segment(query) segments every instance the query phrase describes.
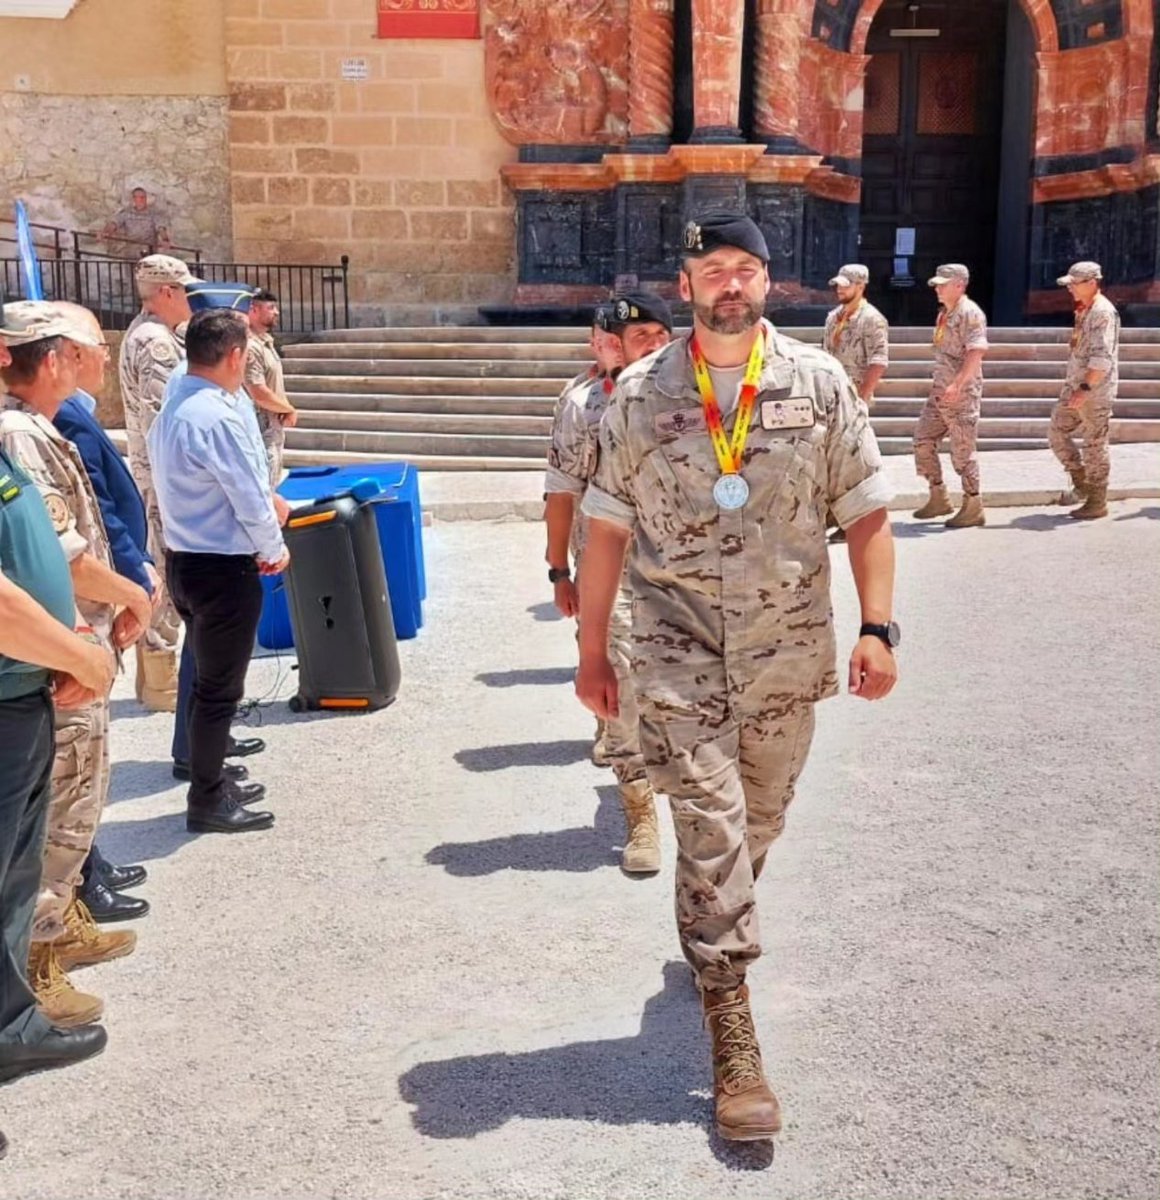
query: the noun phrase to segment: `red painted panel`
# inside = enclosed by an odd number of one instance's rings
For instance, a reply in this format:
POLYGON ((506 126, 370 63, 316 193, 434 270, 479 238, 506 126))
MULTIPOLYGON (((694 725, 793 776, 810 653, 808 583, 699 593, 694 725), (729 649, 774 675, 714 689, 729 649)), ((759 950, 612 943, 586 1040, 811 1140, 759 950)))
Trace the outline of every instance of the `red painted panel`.
POLYGON ((480 35, 480 0, 379 0, 378 37, 385 38, 479 39, 480 35))

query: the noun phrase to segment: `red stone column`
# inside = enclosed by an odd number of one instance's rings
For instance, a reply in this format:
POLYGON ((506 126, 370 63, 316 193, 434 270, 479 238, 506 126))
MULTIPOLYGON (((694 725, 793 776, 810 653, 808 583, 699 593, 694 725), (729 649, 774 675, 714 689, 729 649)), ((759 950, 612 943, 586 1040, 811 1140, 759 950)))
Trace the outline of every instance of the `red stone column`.
POLYGON ((671 138, 673 126, 674 77, 673 63, 674 41, 674 0, 630 0, 629 21, 630 76, 629 81, 629 130, 631 142, 640 143, 667 143, 671 138))
POLYGON ((801 0, 759 0, 757 14, 757 41, 755 75, 755 123, 757 136, 786 150, 792 149, 798 143, 799 121, 801 47, 806 34, 801 0))
POLYGON ((693 28, 694 118, 693 141, 740 141, 739 127, 743 36, 744 32, 744 0, 692 0, 693 28))

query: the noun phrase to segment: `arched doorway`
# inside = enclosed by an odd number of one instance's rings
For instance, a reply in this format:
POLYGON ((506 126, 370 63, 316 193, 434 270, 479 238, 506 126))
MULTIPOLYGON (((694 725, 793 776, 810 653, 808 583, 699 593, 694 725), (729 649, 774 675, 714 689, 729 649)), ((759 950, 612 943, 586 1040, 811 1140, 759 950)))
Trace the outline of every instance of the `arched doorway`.
MULTIPOLYGON (((884 0, 869 27, 865 47, 868 56, 864 105, 860 255, 871 271, 876 293, 889 319, 904 324, 926 324, 934 317, 935 303, 926 282, 940 262, 965 262, 972 270, 972 293, 990 312, 996 295, 996 254, 1000 207, 1000 180, 1004 170, 1004 94, 1011 81, 1004 78, 1009 20, 1024 20, 1009 0, 884 0)), ((1005 182, 1004 191, 1021 192, 1024 209, 1031 150, 1029 118, 1010 167, 1022 160, 1023 179, 1005 182)), ((1020 141, 1020 131, 1008 129, 1008 140, 1020 141)))

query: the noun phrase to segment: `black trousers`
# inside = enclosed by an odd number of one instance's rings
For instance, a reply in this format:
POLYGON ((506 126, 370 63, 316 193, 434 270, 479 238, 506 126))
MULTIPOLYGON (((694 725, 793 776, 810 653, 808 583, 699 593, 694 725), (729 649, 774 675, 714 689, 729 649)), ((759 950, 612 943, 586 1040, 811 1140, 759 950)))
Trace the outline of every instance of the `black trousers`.
POLYGON ((41 879, 46 822, 51 792, 51 778, 54 750, 54 715, 51 697, 46 688, 17 699, 0 701, 0 1060, 6 1043, 36 1044, 46 1034, 49 1025, 39 1013, 26 977, 32 920, 41 879))
POLYGON ((219 801, 223 780, 222 771, 236 707, 242 697, 262 605, 262 591, 256 562, 253 557, 172 552, 167 555, 167 581, 174 604, 185 625, 195 668, 188 724, 191 783, 187 798, 190 807, 211 807, 219 801))

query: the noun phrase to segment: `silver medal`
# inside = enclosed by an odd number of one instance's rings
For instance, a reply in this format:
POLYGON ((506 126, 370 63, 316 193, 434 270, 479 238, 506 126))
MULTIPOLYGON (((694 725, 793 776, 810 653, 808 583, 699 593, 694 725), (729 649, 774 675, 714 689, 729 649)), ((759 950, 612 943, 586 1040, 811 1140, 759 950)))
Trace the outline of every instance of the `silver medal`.
POLYGON ((713 490, 714 499, 722 510, 734 510, 741 509, 748 502, 750 491, 749 486, 743 477, 738 474, 728 474, 720 477, 714 485, 713 490))

